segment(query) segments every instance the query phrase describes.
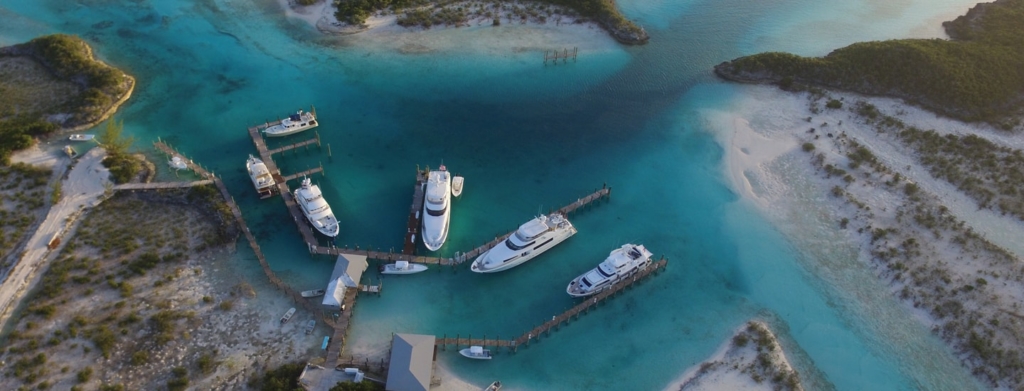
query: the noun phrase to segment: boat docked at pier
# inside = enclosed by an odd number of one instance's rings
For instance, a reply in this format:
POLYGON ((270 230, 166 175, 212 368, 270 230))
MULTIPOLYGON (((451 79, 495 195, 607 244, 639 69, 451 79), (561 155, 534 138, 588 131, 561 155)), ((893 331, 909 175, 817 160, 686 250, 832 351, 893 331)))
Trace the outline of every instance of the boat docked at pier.
POLYGON ((650 265, 652 253, 642 245, 626 244, 610 252, 609 256, 595 268, 572 280, 567 288, 567 293, 574 297, 583 297, 592 295, 610 287, 619 281, 631 276, 650 265))
POLYGON ((301 294, 302 297, 307 298, 322 296, 325 294, 326 290, 324 289, 319 289, 315 290, 310 290, 302 291, 301 294))
POLYGON ((380 274, 413 274, 428 270, 427 265, 417 264, 412 264, 407 261, 398 261, 392 264, 380 265, 380 274))
POLYGON ((464 181, 464 177, 457 175, 453 177, 452 184, 452 195, 455 197, 459 197, 463 190, 464 181))
POLYGON ((286 118, 281 120, 280 123, 269 127, 264 130, 264 134, 268 137, 281 137, 301 132, 319 126, 314 112, 306 112, 300 110, 286 118))
POLYGON ((339 224, 329 205, 324 199, 320 189, 317 185, 313 185, 308 177, 303 179, 301 187, 294 191, 295 198, 300 208, 309 221, 317 231, 324 235, 332 238, 337 236, 339 232, 339 224))
POLYGON ((276 183, 276 182, 266 165, 261 159, 257 158, 250 154, 247 160, 246 165, 250 178, 259 195, 270 195, 276 183))
POLYGON ((534 258, 577 233, 575 227, 562 215, 557 212, 547 216, 541 215, 523 224, 501 244, 497 245, 480 255, 471 265, 471 270, 478 273, 493 273, 510 269, 534 258))
POLYGON ((87 134, 72 134, 68 137, 70 141, 87 141, 95 139, 95 135, 87 134))
POLYGON ((481 346, 470 346, 472 347, 461 349, 460 354, 466 357, 474 359, 478 359, 489 360, 493 358, 489 349, 485 349, 481 346))
POLYGON ((281 325, 282 324, 286 323, 292 318, 296 311, 295 307, 291 308, 284 314, 280 320, 281 325))
POLYGON ((178 170, 187 169, 187 164, 182 157, 174 155, 168 163, 169 167, 174 168, 172 169, 178 170))
POLYGON ((445 242, 449 231, 451 198, 451 175, 442 163, 438 170, 430 171, 428 175, 425 194, 424 210, 422 215, 423 227, 422 238, 426 248, 432 251, 438 250, 445 242))

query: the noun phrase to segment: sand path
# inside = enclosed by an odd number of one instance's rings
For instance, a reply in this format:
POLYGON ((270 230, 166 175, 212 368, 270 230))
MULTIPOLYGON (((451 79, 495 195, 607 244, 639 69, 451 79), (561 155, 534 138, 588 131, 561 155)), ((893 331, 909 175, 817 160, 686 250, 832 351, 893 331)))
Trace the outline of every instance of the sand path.
MULTIPOLYGON (((51 207, 46 217, 29 240, 21 258, 9 272, 0 287, 0 324, 5 323, 18 303, 28 290, 41 275, 40 271, 44 270, 49 261, 59 253, 59 248, 52 252, 47 246, 55 235, 62 235, 69 230, 85 208, 99 205, 109 182, 109 172, 101 163, 106 154, 105 150, 96 147, 79 159, 62 184, 62 199, 51 207)), ((27 162, 41 163, 49 160, 46 156, 50 154, 38 149, 34 153, 22 158, 27 162)))

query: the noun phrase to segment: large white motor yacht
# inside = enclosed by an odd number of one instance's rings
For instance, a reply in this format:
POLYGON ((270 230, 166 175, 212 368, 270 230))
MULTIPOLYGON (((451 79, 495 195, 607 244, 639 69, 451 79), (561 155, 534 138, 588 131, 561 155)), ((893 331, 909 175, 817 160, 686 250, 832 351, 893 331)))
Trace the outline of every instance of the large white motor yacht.
POLYGON ((301 187, 295 190, 294 195, 296 200, 305 216, 317 231, 329 237, 336 237, 339 232, 339 225, 330 207, 323 197, 320 188, 316 185, 312 185, 310 178, 304 178, 301 187))
POLYGON ((287 118, 283 119, 280 124, 271 126, 264 130, 264 134, 268 137, 280 137, 290 135, 319 126, 314 113, 299 110, 296 114, 292 114, 287 118))
POLYGON ((479 256, 471 266, 471 270, 478 273, 492 273, 507 270, 523 263, 539 255, 577 233, 575 227, 562 215, 556 212, 548 216, 539 216, 523 224, 501 244, 497 245, 479 256))
POLYGON ((451 188, 451 176, 442 163, 438 170, 429 172, 426 186, 424 208, 422 216, 423 226, 422 238, 425 245, 430 251, 436 251, 445 243, 448 234, 450 218, 451 188))
POLYGON ((574 297, 583 297, 595 294, 613 285, 617 282, 636 273, 650 265, 652 253, 642 245, 626 244, 610 252, 609 256, 595 268, 572 280, 567 288, 567 293, 574 297))
POLYGON ((257 158, 250 154, 246 164, 246 166, 252 182, 258 193, 263 194, 269 194, 276 182, 264 163, 261 159, 257 158))

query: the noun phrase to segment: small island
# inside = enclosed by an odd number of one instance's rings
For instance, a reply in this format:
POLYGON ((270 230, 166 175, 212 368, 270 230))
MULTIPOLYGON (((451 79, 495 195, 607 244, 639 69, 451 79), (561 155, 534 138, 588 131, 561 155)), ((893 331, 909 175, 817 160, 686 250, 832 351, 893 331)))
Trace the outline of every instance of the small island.
POLYGON ((836 50, 821 58, 809 58, 781 52, 772 52, 743 57, 722 63, 715 67, 716 74, 727 80, 752 83, 772 83, 788 90, 808 85, 845 90, 870 95, 899 98, 926 109, 952 118, 970 122, 985 122, 1008 131, 1020 125, 1019 115, 1024 111, 1024 63, 1024 41, 1020 35, 1020 26, 1024 25, 1024 0, 999 0, 992 3, 978 4, 966 14, 942 25, 952 40, 932 39, 908 39, 858 43, 836 50))
POLYGON ((75 131, 89 128, 108 118, 129 98, 135 85, 134 78, 94 58, 91 47, 83 40, 74 36, 59 34, 36 38, 26 43, 0 48, 0 162, 7 164, 11 152, 32 146, 33 138, 44 136, 60 130, 75 131))
MULTIPOLYGON (((649 36, 644 29, 625 17, 619 10, 614 0, 544 0, 530 1, 508 0, 474 1, 459 1, 451 2, 419 0, 342 0, 334 2, 335 11, 333 17, 338 25, 343 24, 348 27, 342 30, 349 32, 358 32, 366 29, 370 18, 377 16, 394 15, 396 24, 406 27, 459 26, 479 25, 484 22, 497 27, 504 23, 515 24, 556 22, 562 24, 593 22, 605 30, 620 43, 631 45, 647 44, 649 36)), ((294 5, 307 6, 315 4, 320 0, 294 0, 294 5)))

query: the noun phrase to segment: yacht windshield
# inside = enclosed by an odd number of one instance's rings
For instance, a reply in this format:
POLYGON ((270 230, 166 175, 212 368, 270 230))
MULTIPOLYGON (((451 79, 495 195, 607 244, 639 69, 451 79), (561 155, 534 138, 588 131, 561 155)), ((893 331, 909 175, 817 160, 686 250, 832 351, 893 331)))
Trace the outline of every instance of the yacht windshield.
POLYGON ((536 242, 532 241, 523 245, 517 245, 513 242, 511 238, 510 238, 505 241, 506 246, 510 249, 514 251, 517 251, 525 248, 530 246, 536 242))
POLYGON ((447 207, 443 208, 439 210, 435 210, 428 207, 429 208, 426 208, 428 214, 432 216, 443 216, 447 209, 447 207))

